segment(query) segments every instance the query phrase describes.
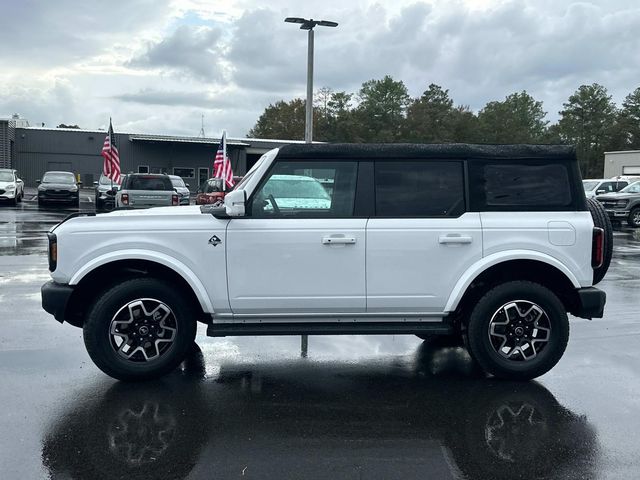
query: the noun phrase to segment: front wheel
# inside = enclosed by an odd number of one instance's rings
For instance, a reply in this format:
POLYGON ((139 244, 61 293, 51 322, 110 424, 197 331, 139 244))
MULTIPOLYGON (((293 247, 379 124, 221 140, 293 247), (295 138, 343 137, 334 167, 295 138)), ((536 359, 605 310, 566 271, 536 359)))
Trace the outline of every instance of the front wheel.
POLYGON ((525 281, 514 281, 502 284, 491 289, 482 297, 473 310, 468 324, 468 347, 471 355, 485 371, 499 378, 526 380, 534 378, 544 374, 557 364, 565 350, 569 335, 569 324, 566 312, 562 303, 550 290, 536 283, 525 281))
POLYGON ((629 226, 636 228, 640 227, 640 207, 636 207, 631 210, 631 211, 628 218, 628 222, 629 226))
POLYGON ((194 308, 178 290, 157 279, 151 278, 137 278, 120 283, 104 292, 90 309, 83 327, 83 334, 86 348, 94 363, 105 373, 119 380, 143 380, 159 377, 175 369, 183 360, 192 346, 196 332, 196 325, 194 308))

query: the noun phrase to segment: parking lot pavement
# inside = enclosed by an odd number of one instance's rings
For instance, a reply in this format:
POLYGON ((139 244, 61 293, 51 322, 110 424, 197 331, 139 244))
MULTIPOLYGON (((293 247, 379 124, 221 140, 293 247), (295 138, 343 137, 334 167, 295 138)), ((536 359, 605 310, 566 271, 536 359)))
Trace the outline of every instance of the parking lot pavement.
POLYGON ((536 382, 513 383, 482 378, 464 350, 438 342, 423 342, 411 336, 359 336, 309 337, 308 358, 300 358, 300 337, 254 337, 206 338, 201 328, 198 345, 181 370, 160 381, 137 384, 119 383, 97 371, 84 350, 81 330, 58 322, 41 310, 39 288, 47 279, 45 231, 70 212, 52 209, 41 210, 28 201, 16 208, 0 205, 0 376, 2 383, 0 390, 0 478, 131 479, 219 478, 338 479, 364 478, 573 479, 635 479, 640 468, 640 405, 640 324, 640 234, 629 229, 616 232, 613 264, 601 286, 609 295, 605 318, 592 321, 574 319, 567 353, 555 368, 536 382))

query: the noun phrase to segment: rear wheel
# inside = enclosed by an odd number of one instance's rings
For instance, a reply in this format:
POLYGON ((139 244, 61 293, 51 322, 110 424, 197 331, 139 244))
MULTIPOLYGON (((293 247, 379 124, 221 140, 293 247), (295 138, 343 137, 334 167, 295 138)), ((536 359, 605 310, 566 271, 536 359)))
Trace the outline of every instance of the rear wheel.
POLYGON ((526 281, 514 281, 502 284, 490 290, 482 297, 473 310, 468 324, 468 347, 472 356, 486 372, 500 378, 527 380, 540 376, 555 366, 563 354, 568 341, 569 331, 569 323, 564 307, 557 297, 548 289, 538 284, 526 281))
POLYGON ((187 355, 195 339, 196 326, 194 309, 179 291, 156 278, 136 278, 116 285, 103 293, 90 309, 83 327, 84 340, 88 353, 96 365, 105 373, 120 380, 141 380, 159 377, 175 369, 187 355))
MULTIPOLYGON (((599 283, 604 277, 608 270, 612 258, 613 248, 613 228, 609 217, 601 203, 594 199, 587 199, 587 203, 595 226, 604 230, 603 261, 602 265, 594 270, 593 281, 594 285, 599 283)), ((640 218, 640 208, 638 212, 640 218)))

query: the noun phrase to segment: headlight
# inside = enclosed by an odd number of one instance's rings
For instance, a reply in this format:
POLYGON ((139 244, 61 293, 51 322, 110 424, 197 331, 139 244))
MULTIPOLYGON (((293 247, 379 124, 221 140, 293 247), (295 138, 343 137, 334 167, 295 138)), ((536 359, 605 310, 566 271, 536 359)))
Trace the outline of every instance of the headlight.
POLYGON ((7 185, 5 188, 6 191, 12 191, 16 189, 15 185, 7 185))
POLYGON ((623 208, 627 206, 628 204, 628 200, 618 200, 616 204, 617 207, 623 207, 623 208))
POLYGON ((76 186, 74 186, 70 188, 69 191, 72 192, 76 192, 78 191, 78 187, 76 186))

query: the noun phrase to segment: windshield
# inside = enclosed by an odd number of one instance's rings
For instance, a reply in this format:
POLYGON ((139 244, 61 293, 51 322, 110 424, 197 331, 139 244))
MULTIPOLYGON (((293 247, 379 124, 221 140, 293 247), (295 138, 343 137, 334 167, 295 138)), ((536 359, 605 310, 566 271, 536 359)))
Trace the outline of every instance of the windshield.
POLYGON ((0 172, 0 181, 6 182, 10 182, 14 181, 13 174, 10 172, 0 172))
POLYGON ((170 178, 172 183, 173 187, 182 187, 186 188, 185 183, 182 178, 178 177, 171 176, 170 178))
POLYGON ((42 179, 42 183, 50 183, 71 184, 75 184, 75 178, 73 173, 67 172, 46 172, 42 179))
POLYGON ((640 181, 631 184, 621 190, 620 189, 620 193, 640 193, 640 181))
POLYGON ((167 176, 133 175, 127 177, 127 182, 124 189, 131 190, 140 190, 163 191, 173 191, 173 187, 170 180, 167 176))
POLYGON ((220 179, 210 179, 202 186, 201 190, 205 193, 221 192, 222 190, 222 180, 220 179))
POLYGON ((598 181, 583 181, 583 186, 585 191, 591 191, 595 189, 600 182, 598 181))

